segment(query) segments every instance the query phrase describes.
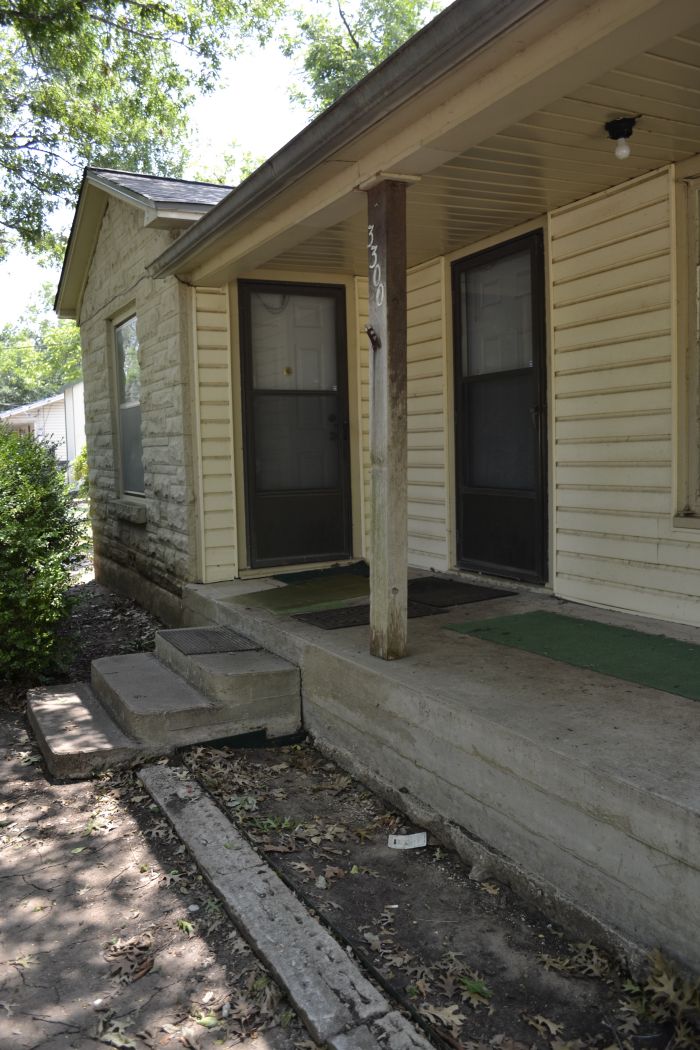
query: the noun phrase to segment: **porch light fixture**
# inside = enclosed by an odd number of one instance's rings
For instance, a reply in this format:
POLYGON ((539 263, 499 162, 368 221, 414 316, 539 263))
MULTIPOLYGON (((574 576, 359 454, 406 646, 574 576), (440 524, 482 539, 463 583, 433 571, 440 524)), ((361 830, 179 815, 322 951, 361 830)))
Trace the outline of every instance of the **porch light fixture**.
POLYGON ((609 121, 604 125, 610 139, 616 142, 614 153, 617 160, 626 160, 630 155, 631 151, 629 141, 638 118, 636 117, 620 117, 609 121))

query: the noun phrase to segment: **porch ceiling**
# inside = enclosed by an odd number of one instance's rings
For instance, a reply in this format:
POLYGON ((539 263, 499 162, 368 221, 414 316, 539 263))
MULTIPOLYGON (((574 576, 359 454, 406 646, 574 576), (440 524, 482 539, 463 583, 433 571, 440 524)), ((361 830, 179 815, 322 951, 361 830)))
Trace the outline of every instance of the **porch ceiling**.
MULTIPOLYGON (((562 206, 666 164, 700 153, 700 24, 664 42, 585 85, 427 173, 408 189, 408 262, 411 267, 439 255, 448 254, 562 206), (603 127, 606 121, 620 115, 641 115, 631 141, 632 153, 628 161, 618 162, 603 127)), ((358 196, 358 210, 353 216, 313 235, 266 262, 270 269, 364 274, 366 270, 366 221, 362 198, 358 196)))

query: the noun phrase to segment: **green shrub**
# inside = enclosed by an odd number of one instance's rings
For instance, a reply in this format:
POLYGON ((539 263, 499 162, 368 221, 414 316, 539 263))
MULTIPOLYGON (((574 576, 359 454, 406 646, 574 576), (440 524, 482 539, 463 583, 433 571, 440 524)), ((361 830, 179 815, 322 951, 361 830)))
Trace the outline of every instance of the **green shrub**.
POLYGON ((89 495, 89 475, 87 455, 87 447, 84 445, 74 460, 72 466, 72 475, 75 483, 78 496, 82 499, 87 499, 89 495))
POLYGON ((68 610, 67 590, 70 582, 69 560, 80 553, 83 547, 81 522, 74 509, 64 478, 57 465, 50 446, 25 435, 14 434, 0 425, 0 677, 9 680, 28 679, 49 670, 55 665, 59 651, 58 625, 68 610))

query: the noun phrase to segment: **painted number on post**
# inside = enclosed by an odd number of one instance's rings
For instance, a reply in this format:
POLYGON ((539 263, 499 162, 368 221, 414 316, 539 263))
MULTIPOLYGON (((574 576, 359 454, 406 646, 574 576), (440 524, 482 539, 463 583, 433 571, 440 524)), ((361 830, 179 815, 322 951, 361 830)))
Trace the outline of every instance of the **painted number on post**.
POLYGON ((383 305, 385 297, 385 289, 382 277, 381 266, 378 259, 378 248, 375 242, 374 235, 374 224, 368 225, 368 246, 369 262, 370 282, 374 290, 375 302, 378 307, 383 305))

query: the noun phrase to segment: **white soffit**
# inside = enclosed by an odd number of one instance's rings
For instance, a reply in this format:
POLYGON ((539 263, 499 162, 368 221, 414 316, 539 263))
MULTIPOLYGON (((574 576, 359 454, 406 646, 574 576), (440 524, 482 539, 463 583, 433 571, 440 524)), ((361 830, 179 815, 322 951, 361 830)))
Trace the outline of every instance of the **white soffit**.
MULTIPOLYGON (((419 182, 408 187, 408 253, 411 266, 454 251, 584 197, 665 165, 700 153, 700 25, 667 40, 535 112, 474 147, 444 162, 444 153, 429 146, 411 158, 425 169, 419 182), (603 126, 607 120, 620 115, 640 116, 631 141, 632 152, 628 161, 617 161, 603 126)), ((364 273, 366 266, 365 211, 360 207, 355 215, 312 236, 267 260, 271 268, 287 270, 322 269, 340 273, 364 273)))

